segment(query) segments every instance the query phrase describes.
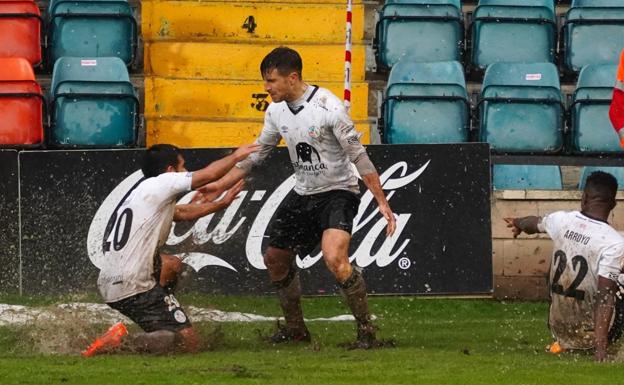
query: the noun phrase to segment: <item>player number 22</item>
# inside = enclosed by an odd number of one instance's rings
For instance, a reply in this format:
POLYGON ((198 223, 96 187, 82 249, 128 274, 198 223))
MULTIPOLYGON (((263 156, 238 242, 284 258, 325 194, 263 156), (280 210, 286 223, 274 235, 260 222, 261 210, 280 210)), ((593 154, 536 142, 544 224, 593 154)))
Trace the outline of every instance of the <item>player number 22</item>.
POLYGON ((572 267, 573 271, 577 271, 577 274, 571 285, 565 290, 559 281, 567 266, 567 255, 561 250, 557 250, 554 255, 555 261, 557 265, 553 278, 551 287, 551 291, 556 294, 562 295, 569 297, 575 298, 579 300, 583 300, 585 296, 585 290, 577 290, 578 287, 584 279, 588 271, 588 265, 587 261, 583 256, 577 255, 572 258, 572 267))

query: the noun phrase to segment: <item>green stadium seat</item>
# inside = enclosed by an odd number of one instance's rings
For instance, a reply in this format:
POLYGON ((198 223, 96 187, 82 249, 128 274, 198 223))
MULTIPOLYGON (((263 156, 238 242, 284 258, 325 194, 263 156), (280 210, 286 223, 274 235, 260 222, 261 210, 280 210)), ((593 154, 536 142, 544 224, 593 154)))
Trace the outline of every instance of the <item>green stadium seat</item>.
POLYGON ((545 165, 513 165, 497 164, 493 166, 493 188, 496 190, 560 190, 563 188, 561 172, 559 166, 545 165))
POLYGON ((464 37, 464 28, 460 0, 388 0, 380 11, 377 25, 374 45, 378 67, 382 69, 388 69, 403 58, 413 61, 429 62, 438 61, 461 61, 464 37))
POLYGON ((597 171, 601 171, 606 172, 612 175, 616 178, 618 185, 618 190, 624 190, 624 167, 593 167, 587 166, 582 169, 581 174, 579 181, 579 189, 582 190, 584 189, 586 180, 593 172, 597 171))
POLYGON ((562 103, 558 71, 553 63, 505 63, 501 62, 490 65, 485 72, 479 103, 479 139, 490 144, 492 151, 500 153, 552 153, 561 150, 563 145, 562 137, 564 108, 562 103))
POLYGON ((48 13, 49 17, 49 46, 50 62, 53 63, 61 57, 120 57, 128 66, 133 62, 137 43, 137 26, 130 6, 126 0, 51 0, 48 13))
POLYGON ((594 64, 613 64, 618 63, 620 53, 624 45, 624 2, 620 0, 573 0, 571 6, 566 14, 562 33, 563 37, 564 59, 563 59, 566 70, 578 73, 584 66, 594 64))
POLYGON ((609 111, 618 64, 586 65, 580 72, 576 90, 573 96, 573 102, 570 107, 571 137, 572 150, 576 153, 624 153, 619 144, 619 139, 611 124, 609 117, 609 111))
POLYGON ((447 143, 464 142, 468 140, 469 118, 469 105, 463 68, 458 61, 424 63, 401 60, 391 69, 382 109, 382 129, 385 143, 447 143))
POLYGON ((552 0, 480 0, 474 12, 471 26, 472 42, 471 64, 475 69, 483 70, 490 64, 501 61, 508 62, 554 62, 556 46, 556 17, 554 5, 552 0))
POLYGON ((127 69, 123 61, 116 58, 61 58, 55 63, 50 92, 52 123, 49 144, 62 147, 123 147, 135 145, 138 128, 138 118, 139 102, 134 88, 130 82, 127 69))

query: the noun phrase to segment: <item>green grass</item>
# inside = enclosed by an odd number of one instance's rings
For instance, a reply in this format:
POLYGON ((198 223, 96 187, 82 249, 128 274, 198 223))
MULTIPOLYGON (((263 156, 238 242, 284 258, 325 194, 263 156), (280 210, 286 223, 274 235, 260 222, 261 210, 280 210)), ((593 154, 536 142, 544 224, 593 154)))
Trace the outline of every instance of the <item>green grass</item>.
MULTIPOLYGON (((138 355, 114 355, 83 359, 77 356, 46 356, 36 353, 24 342, 25 328, 0 328, 0 384, 9 384, 307 384, 541 384, 562 383, 566 385, 622 383, 622 363, 595 364, 587 354, 546 355, 543 350, 550 340, 546 324, 547 304, 481 300, 432 299, 389 297, 373 297, 371 301, 372 312, 378 316, 379 337, 396 339, 397 348, 369 351, 345 351, 335 345, 354 338, 353 324, 341 322, 315 322, 308 324, 315 341, 310 345, 270 346, 261 340, 259 334, 269 334, 274 328, 273 323, 253 323, 197 324, 201 334, 212 340, 212 350, 195 355, 157 357, 138 355)), ((182 296, 181 303, 205 307, 209 306, 228 311, 240 311, 268 315, 279 315, 276 299, 268 297, 208 297, 182 296)), ((343 302, 336 298, 304 298, 304 310, 308 318, 346 314, 343 302)), ((61 299, 27 299, 20 302, 31 305, 47 305, 61 299)), ((7 303, 10 299, 0 297, 0 303, 7 303)))

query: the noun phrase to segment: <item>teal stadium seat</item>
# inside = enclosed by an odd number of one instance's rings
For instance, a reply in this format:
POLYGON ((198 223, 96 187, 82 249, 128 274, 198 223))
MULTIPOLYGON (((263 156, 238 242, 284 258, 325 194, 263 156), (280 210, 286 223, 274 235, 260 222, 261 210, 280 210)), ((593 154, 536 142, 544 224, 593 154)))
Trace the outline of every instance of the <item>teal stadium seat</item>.
POLYGON ((501 61, 508 62, 554 62, 556 46, 556 15, 553 0, 480 0, 474 12, 471 26, 472 42, 471 64, 475 69, 483 70, 490 64, 501 61))
POLYGON ((619 144, 619 139, 611 124, 609 117, 609 111, 618 64, 586 65, 580 72, 576 90, 573 96, 573 103, 570 108, 572 150, 577 153, 624 153, 619 144))
POLYGON ((122 147, 134 145, 136 141, 139 102, 134 88, 129 78, 127 69, 122 59, 116 58, 61 58, 55 63, 50 92, 52 123, 49 144, 62 147, 122 147))
POLYGON ((624 167, 591 167, 587 166, 582 169, 581 175, 579 181, 579 189, 583 191, 587 177, 592 173, 596 171, 601 171, 606 172, 612 175, 616 178, 618 185, 618 190, 624 190, 624 167))
POLYGON ((468 140, 469 120, 469 105, 463 68, 458 61, 424 63, 401 60, 391 70, 382 109, 383 120, 381 125, 385 143, 447 143, 464 142, 468 140))
POLYGON ((493 166, 493 188, 496 190, 559 190, 563 189, 561 172, 559 166, 545 165, 506 165, 498 164, 493 166))
POLYGON ((563 143, 562 135, 564 108, 562 103, 558 71, 553 63, 505 63, 501 62, 490 65, 485 72, 479 103, 479 137, 481 141, 490 143, 492 151, 500 153, 552 153, 561 150, 563 143))
POLYGON ((137 40, 137 26, 130 6, 126 0, 51 0, 48 13, 49 17, 49 45, 50 63, 54 63, 61 57, 119 57, 129 66, 134 59, 137 40))
POLYGON ((461 61, 464 37, 464 28, 460 0, 387 0, 379 14, 374 45, 378 67, 387 70, 404 57, 414 61, 428 62, 439 61, 461 61))
POLYGON ((620 53, 624 46, 624 0, 573 0, 569 9, 566 14, 563 29, 564 65, 567 71, 579 72, 584 66, 594 64, 614 64, 618 63, 620 53))

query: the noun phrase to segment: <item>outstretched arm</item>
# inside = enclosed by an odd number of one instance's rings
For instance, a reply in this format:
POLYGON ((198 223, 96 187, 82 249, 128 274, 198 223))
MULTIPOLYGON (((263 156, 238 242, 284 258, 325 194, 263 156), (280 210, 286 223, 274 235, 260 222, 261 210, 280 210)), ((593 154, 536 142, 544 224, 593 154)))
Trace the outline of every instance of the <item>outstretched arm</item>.
POLYGON ((608 334, 615 303, 615 294, 617 290, 617 283, 609 279, 599 275, 598 280, 598 289, 595 300, 594 322, 595 322, 594 334, 595 340, 595 361, 605 361, 607 357, 608 334))
POLYGON ((182 221, 190 221, 216 212, 226 208, 234 201, 244 186, 244 181, 241 180, 231 188, 230 188, 225 196, 220 200, 215 202, 211 201, 202 201, 202 203, 194 202, 187 204, 176 205, 173 219, 177 222, 182 221))
POLYGON ((512 218, 504 218, 508 228, 511 228, 514 239, 523 232, 527 234, 534 234, 540 232, 538 225, 542 217, 534 216, 526 216, 528 217, 512 218))
POLYGON ((259 150, 261 146, 257 144, 251 144, 249 145, 244 145, 240 147, 231 154, 219 160, 213 162, 204 168, 194 172, 192 178, 192 188, 196 189, 207 184, 215 181, 222 177, 234 167, 239 162, 243 161, 251 154, 259 150))

